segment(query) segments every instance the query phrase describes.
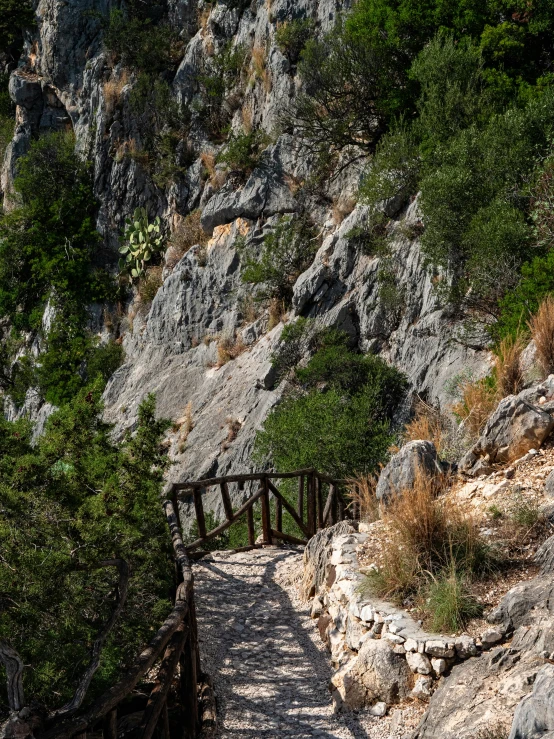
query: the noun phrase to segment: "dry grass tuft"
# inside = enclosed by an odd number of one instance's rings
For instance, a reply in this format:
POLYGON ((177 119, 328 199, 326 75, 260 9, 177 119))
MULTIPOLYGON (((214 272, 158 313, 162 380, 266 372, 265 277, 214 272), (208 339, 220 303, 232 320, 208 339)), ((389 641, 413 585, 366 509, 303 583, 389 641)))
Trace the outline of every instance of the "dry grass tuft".
POLYGON ((224 336, 219 339, 217 349, 217 357, 218 355, 217 367, 220 367, 235 359, 247 350, 247 346, 244 344, 241 336, 233 338, 229 336, 224 336))
POLYGON ((180 260, 193 246, 198 245, 205 246, 210 237, 206 234, 201 225, 201 210, 196 210, 179 220, 170 238, 168 245, 168 250, 166 256, 166 265, 171 271, 175 267, 180 260))
POLYGON ((225 451, 230 447, 232 443, 237 437, 242 427, 242 423, 238 419, 231 417, 227 417, 226 423, 228 430, 227 436, 226 440, 222 443, 222 450, 225 451))
POLYGON ((377 479, 371 475, 366 475, 348 479, 347 491, 352 505, 356 508, 359 515, 360 520, 369 523, 378 520, 380 515, 378 502, 375 493, 377 479))
POLYGON ((201 152, 200 158, 203 165, 205 178, 208 179, 211 185, 215 191, 219 190, 225 182, 226 177, 224 171, 216 169, 216 159, 215 155, 209 152, 201 152))
POLYGON ((349 197, 345 198, 341 197, 333 204, 332 213, 332 217, 334 222, 337 226, 341 224, 346 217, 353 211, 356 206, 356 199, 349 197))
POLYGON ((512 394, 517 394, 523 388, 524 380, 521 362, 521 358, 525 345, 523 338, 519 334, 515 339, 510 337, 503 339, 498 346, 495 353, 494 370, 496 381, 498 400, 512 394))
POLYGON ((194 427, 194 423, 192 415, 192 402, 189 402, 185 408, 183 417, 174 424, 174 429, 179 430, 179 444, 178 448, 180 453, 184 452, 186 447, 186 443, 190 434, 194 427))
POLYGON ((462 421, 467 432, 473 437, 479 436, 489 417, 497 405, 498 399, 496 389, 490 385, 485 378, 476 382, 466 381, 460 386, 461 399, 458 403, 454 404, 452 409, 455 415, 462 421))
POLYGON ((117 79, 111 79, 104 83, 103 90, 103 94, 106 111, 108 115, 112 115, 120 99, 123 88, 129 83, 129 71, 126 69, 122 69, 117 79))
POLYGON ((274 298, 269 302, 268 332, 270 331, 281 322, 285 321, 287 313, 284 301, 274 298))
POLYGON ((259 45, 253 47, 251 55, 251 70, 252 74, 251 79, 254 83, 256 79, 260 79, 266 92, 271 92, 272 84, 271 74, 267 68, 267 56, 265 48, 259 45))
POLYGON ((439 455, 444 450, 446 433, 444 427, 445 423, 443 415, 440 410, 433 407, 426 403, 419 397, 416 402, 414 419, 405 426, 404 435, 405 441, 424 440, 431 441, 435 446, 439 455))
POLYGON ((154 266, 147 269, 144 275, 140 280, 138 289, 141 302, 145 304, 151 303, 154 299, 159 289, 163 285, 162 272, 162 267, 158 266, 154 266))
POLYGON ((492 564, 490 548, 482 539, 478 522, 453 501, 441 494, 449 484, 448 476, 431 477, 421 469, 416 472, 414 486, 401 492, 382 512, 381 516, 389 535, 384 545, 383 567, 368 576, 366 587, 381 597, 387 597, 402 602, 407 598, 422 598, 422 593, 428 592, 430 580, 443 580, 446 572, 450 577, 454 571, 465 581, 486 571, 492 564))
POLYGON ((541 369, 545 377, 554 372, 554 297, 549 295, 542 302, 536 314, 528 323, 532 338, 535 342, 537 358, 541 369))

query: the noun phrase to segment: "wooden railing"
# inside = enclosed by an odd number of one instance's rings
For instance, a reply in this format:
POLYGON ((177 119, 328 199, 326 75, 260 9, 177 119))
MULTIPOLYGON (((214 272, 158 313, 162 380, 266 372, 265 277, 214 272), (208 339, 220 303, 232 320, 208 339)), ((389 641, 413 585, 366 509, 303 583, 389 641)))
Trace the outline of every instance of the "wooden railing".
POLYGON ((319 530, 353 515, 342 492, 346 482, 319 473, 313 468, 287 473, 262 473, 235 475, 174 484, 171 492, 174 509, 178 510, 179 502, 191 502, 198 528, 198 538, 185 546, 186 550, 194 557, 202 556, 203 550, 195 551, 223 533, 242 518, 246 520, 248 535, 248 545, 239 548, 245 550, 282 541, 303 545, 319 530), (203 500, 210 488, 217 488, 226 520, 208 532, 203 500), (297 480, 296 505, 291 504, 274 482, 284 480, 297 480), (247 496, 245 487, 249 483, 255 490, 237 510, 233 510, 230 486, 236 484, 235 499, 247 496), (283 512, 288 513, 304 539, 283 531, 283 512), (254 506, 259 503, 261 510, 261 537, 256 536, 254 506), (274 501, 272 522, 271 499, 274 501))
MULTIPOLYGON (((31 735, 29 718, 15 717, 10 735, 25 739, 34 735, 40 739, 86 739, 87 733, 102 734, 103 739, 150 739, 154 736, 166 739, 197 739, 198 735, 210 736, 210 726, 215 730, 215 703, 209 678, 201 673, 194 595, 194 582, 190 559, 205 553, 198 549, 244 517, 247 523, 248 543, 242 550, 270 545, 277 540, 304 545, 318 530, 351 516, 343 493, 344 481, 336 480, 309 469, 288 473, 263 473, 231 476, 174 484, 169 497, 163 504, 173 544, 177 577, 173 609, 148 645, 118 682, 99 697, 87 708, 41 718, 31 735), (219 491, 226 521, 207 532, 203 501, 206 491, 215 486, 219 491), (199 539, 185 545, 180 524, 179 502, 192 498, 199 534, 199 539), (277 480, 295 480, 297 484, 296 506, 291 504, 276 485, 277 480), (283 514, 289 514, 304 539, 283 531, 283 514), (261 510, 261 537, 257 537, 254 508, 259 503, 261 510), (139 712, 130 709, 140 683, 142 699, 139 712), (247 496, 247 500, 234 511, 232 499, 247 496), (144 696, 144 681, 153 685, 148 698, 144 696), (135 722, 126 728, 124 720, 134 712, 135 722), (246 485, 252 485, 256 490, 248 496, 246 485), (235 484, 238 491, 230 490, 235 484)), ((17 670, 13 680, 21 680, 17 670)))

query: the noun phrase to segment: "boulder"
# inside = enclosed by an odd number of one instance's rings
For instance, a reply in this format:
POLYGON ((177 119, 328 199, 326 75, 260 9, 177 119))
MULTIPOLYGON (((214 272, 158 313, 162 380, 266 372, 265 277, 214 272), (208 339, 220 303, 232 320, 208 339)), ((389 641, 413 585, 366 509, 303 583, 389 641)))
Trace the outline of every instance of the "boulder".
POLYGON ((432 476, 443 472, 442 464, 438 458, 436 449, 433 443, 429 441, 417 440, 406 443, 391 459, 381 473, 376 488, 376 498, 385 503, 401 491, 413 487, 417 469, 420 468, 432 476))
POLYGON ((352 690, 345 697, 345 701, 351 708, 360 707, 370 704, 377 700, 382 701, 390 705, 407 696, 410 691, 411 673, 404 656, 395 654, 392 647, 384 640, 367 639, 363 644, 350 674, 352 690))
POLYGON ((38 105, 42 107, 42 99, 43 95, 40 80, 37 75, 29 74, 18 70, 10 76, 9 85, 9 91, 11 99, 16 105, 21 106, 29 110, 38 105))
POLYGON ((524 698, 516 709, 509 739, 554 739, 554 666, 549 664, 539 671, 534 682, 532 693, 524 698))
POLYGON ((544 485, 546 493, 549 497, 554 497, 554 471, 550 472, 545 481, 544 485))
POLYGON ((538 449, 549 435, 554 427, 554 418, 547 412, 525 400, 521 395, 509 396, 503 399, 489 419, 477 443, 462 459, 459 466, 460 471, 471 476, 477 474, 479 462, 484 458, 490 464, 510 462, 523 456, 532 449, 538 449))

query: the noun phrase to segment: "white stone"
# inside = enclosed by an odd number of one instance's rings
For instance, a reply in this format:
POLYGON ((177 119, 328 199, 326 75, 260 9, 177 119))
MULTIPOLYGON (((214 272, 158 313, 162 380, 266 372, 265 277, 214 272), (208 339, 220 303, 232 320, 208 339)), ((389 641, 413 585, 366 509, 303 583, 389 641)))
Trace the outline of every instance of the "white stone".
POLYGON ((455 655, 454 644, 450 645, 439 639, 429 640, 425 643, 425 652, 430 655, 436 657, 452 657, 455 655))
POLYGON ((386 639, 388 641, 393 644, 404 644, 405 639, 402 637, 398 635, 394 634, 390 632, 386 632, 385 634, 384 632, 382 638, 386 639))
POLYGON ((370 605, 365 605, 360 612, 360 617, 362 621, 368 623, 373 621, 375 615, 373 609, 370 605))
POLYGON ((434 671, 437 676, 439 676, 445 672, 447 667, 446 659, 441 658, 437 658, 435 657, 431 659, 431 664, 434 671))
POLYGON ((432 670, 432 665, 426 655, 415 652, 406 652, 406 658, 407 662, 412 672, 424 675, 429 675, 432 670))
POLYGON ((404 644, 404 646, 407 652, 417 652, 418 650, 418 643, 415 639, 411 638, 407 638, 404 644))
POLYGON ((486 630, 481 636, 481 641, 484 648, 487 648, 502 641, 504 638, 504 633, 501 629, 492 627, 486 630))
POLYGON ((411 693, 413 697, 425 702, 429 700, 432 694, 433 682, 432 677, 426 677, 422 676, 417 679, 414 687, 411 693))
POLYGON ((456 652, 458 657, 462 659, 466 659, 472 656, 476 656, 478 652, 477 647, 473 638, 467 635, 461 635, 455 639, 455 646, 456 652))
POLYGON ((387 704, 381 701, 374 704, 369 710, 370 715, 378 717, 382 717, 386 715, 387 709, 387 704))
POLYGON ((311 618, 317 618, 322 614, 323 610, 323 604, 321 598, 318 596, 316 596, 313 601, 311 611, 311 618))

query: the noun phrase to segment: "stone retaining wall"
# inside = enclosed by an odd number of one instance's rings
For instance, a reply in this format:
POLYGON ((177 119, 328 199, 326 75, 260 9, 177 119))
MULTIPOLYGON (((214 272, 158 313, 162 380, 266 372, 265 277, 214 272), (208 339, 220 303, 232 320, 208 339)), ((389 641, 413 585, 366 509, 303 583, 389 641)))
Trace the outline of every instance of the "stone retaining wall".
MULTIPOLYGON (((313 598, 311 615, 318 623, 321 638, 327 643, 335 671, 330 686, 336 710, 369 706, 376 715, 384 715, 389 705, 409 696, 425 701, 429 699, 441 677, 449 672, 453 664, 478 655, 484 650, 505 640, 505 630, 501 627, 488 628, 478 639, 465 635, 450 637, 425 632, 408 613, 387 602, 362 594, 359 586, 365 581, 357 560, 357 547, 367 539, 367 534, 352 527, 344 534, 344 522, 340 531, 330 539, 325 566, 325 581, 313 598)), ((306 548, 304 562, 306 571, 314 570, 309 558, 317 546, 306 548)), ((329 541, 329 529, 325 535, 329 541)))

